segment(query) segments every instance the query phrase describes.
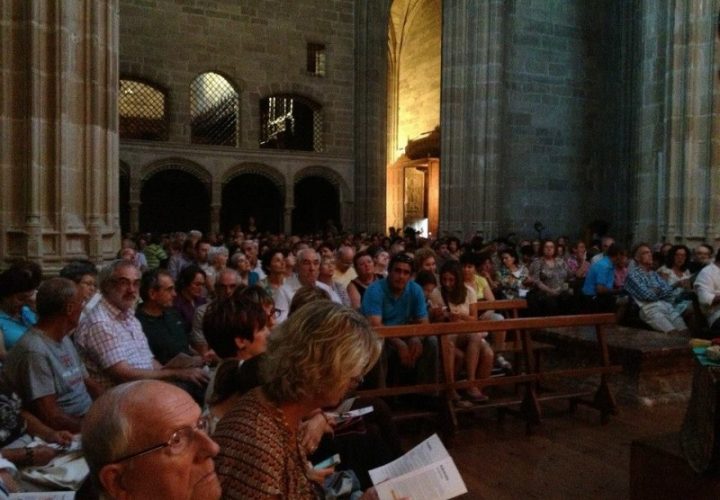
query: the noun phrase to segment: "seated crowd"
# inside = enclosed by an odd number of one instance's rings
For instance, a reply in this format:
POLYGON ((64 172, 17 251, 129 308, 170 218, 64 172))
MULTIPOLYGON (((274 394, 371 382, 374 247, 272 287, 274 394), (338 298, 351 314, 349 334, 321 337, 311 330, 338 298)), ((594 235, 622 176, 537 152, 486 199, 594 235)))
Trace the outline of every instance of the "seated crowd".
MULTIPOLYGON (((402 453, 386 401, 359 397, 348 404, 354 409, 372 405, 374 412, 346 422, 331 411, 357 389, 411 383, 436 384, 443 366, 445 380, 481 380, 513 369, 501 355, 506 332, 449 335, 440 342, 434 337, 391 338, 381 343, 372 328, 385 325, 503 319, 491 309, 478 312, 478 301, 526 298, 530 316, 612 311, 662 332, 720 335, 720 254, 704 243, 691 252, 686 246, 637 244, 629 252, 608 236, 588 246, 583 240, 568 246, 567 238, 513 242, 501 239, 487 244, 477 237, 464 244, 456 238, 425 240, 411 234, 387 236, 367 234, 301 238, 278 235, 246 235, 237 229, 228 237, 205 237, 199 232, 124 239, 117 260, 98 269, 88 261, 71 262, 58 276, 44 279, 39 265, 20 261, 0 274, 0 478, 5 489, 17 489, 13 474, 17 467, 47 464, 70 439, 79 432, 92 479, 86 486, 113 498, 140 496, 160 498, 209 497, 244 498, 323 498, 342 486, 368 498, 373 496, 368 470, 391 461, 402 453), (343 461, 336 467, 315 469, 311 465, 337 453, 343 461), (37 436, 46 444, 30 447, 32 436, 37 436)), ((489 400, 480 383, 450 397, 459 408, 489 400)))

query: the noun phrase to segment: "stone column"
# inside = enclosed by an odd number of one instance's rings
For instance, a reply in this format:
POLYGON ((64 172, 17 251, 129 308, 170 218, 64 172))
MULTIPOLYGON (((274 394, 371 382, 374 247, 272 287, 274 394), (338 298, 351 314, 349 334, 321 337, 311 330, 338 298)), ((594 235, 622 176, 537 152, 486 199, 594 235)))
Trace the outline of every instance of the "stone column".
POLYGON ((678 0, 665 4, 647 0, 640 3, 640 29, 638 51, 643 71, 638 74, 640 108, 638 124, 639 145, 635 203, 635 240, 695 243, 720 236, 712 221, 718 221, 717 206, 713 202, 712 150, 713 92, 717 76, 714 60, 717 2, 710 0, 678 0))
POLYGON ((504 16, 502 0, 489 0, 481 2, 470 2, 463 0, 445 0, 442 4, 443 17, 442 38, 441 139, 440 187, 440 210, 439 233, 465 237, 480 229, 486 237, 496 236, 498 226, 498 173, 500 160, 499 145, 501 122, 501 80, 503 61, 502 49, 504 16))
POLYGON ((356 54, 355 103, 355 125, 354 129, 355 155, 354 213, 355 230, 386 231, 386 174, 388 162, 386 146, 387 84, 387 63, 388 51, 387 40, 390 0, 371 1, 355 0, 356 54))
POLYGON ((119 247, 119 219, 118 202, 119 176, 117 118, 118 11, 116 0, 80 0, 57 2, 38 0, 9 0, 0 3, 0 67, 2 94, 0 113, 1 146, 0 151, 0 185, 3 189, 0 205, 0 266, 15 258, 26 257, 41 263, 51 274, 73 258, 88 258, 96 262, 111 258, 119 247))

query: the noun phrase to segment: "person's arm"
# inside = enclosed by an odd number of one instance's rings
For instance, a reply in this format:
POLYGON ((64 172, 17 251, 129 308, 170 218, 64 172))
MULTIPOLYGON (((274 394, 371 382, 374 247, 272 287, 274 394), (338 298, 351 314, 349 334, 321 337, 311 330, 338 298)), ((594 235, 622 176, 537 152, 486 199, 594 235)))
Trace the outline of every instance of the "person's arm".
POLYGON ((625 290, 636 300, 650 302, 654 302, 660 299, 660 298, 656 292, 650 288, 647 274, 640 271, 630 272, 625 284, 625 290))
POLYGON ((48 443, 56 443, 65 446, 70 444, 74 435, 66 430, 55 430, 46 425, 38 418, 27 410, 21 410, 21 416, 25 421, 27 425, 27 433, 32 436, 36 436, 48 443))
POLYGON ((347 294, 349 298, 351 307, 356 310, 360 308, 361 304, 361 297, 359 292, 355 284, 351 281, 347 287, 347 294))
POLYGON ((88 376, 84 378, 84 382, 87 390, 93 400, 97 399, 100 395, 104 392, 105 388, 95 380, 88 376))
POLYGON ((149 379, 164 380, 180 380, 193 383, 201 387, 207 384, 209 379, 207 373, 201 368, 190 368, 174 369, 158 368, 159 363, 154 360, 154 370, 133 368, 129 363, 122 361, 106 368, 106 372, 115 380, 119 382, 125 382, 135 380, 149 379))
POLYGON ((694 285, 700 305, 706 307, 710 307, 716 304, 720 303, 720 292, 715 292, 712 280, 712 274, 708 271, 711 269, 708 265, 708 270, 706 273, 704 268, 697 276, 694 285))
POLYGON ((58 405, 56 393, 33 400, 29 405, 32 413, 36 415, 42 421, 55 430, 67 430, 75 433, 80 432, 82 418, 68 414, 58 405))

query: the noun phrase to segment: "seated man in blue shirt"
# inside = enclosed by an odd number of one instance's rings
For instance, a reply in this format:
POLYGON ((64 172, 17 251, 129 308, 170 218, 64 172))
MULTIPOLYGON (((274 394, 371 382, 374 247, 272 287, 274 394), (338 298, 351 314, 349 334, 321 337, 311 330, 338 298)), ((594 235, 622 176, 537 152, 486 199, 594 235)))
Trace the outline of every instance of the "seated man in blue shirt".
MULTIPOLYGON (((374 282, 367 288, 362 300, 361 311, 369 320, 372 327, 401 325, 412 323, 428 323, 428 316, 426 304, 422 288, 411 280, 413 259, 404 253, 393 256, 389 266, 388 277, 374 282)), ((383 364, 399 360, 401 377, 413 371, 418 383, 436 383, 438 366, 438 343, 435 337, 412 337, 404 339, 396 338, 389 339, 378 366, 379 373, 374 374, 379 378, 375 382, 381 387, 385 386, 386 373, 383 364)))
POLYGON ((600 259, 591 265, 587 274, 582 288, 583 304, 584 308, 589 312, 612 312, 615 310, 616 296, 623 290, 614 288, 615 269, 619 266, 626 255, 626 251, 619 244, 613 243, 606 251, 605 255, 600 259))

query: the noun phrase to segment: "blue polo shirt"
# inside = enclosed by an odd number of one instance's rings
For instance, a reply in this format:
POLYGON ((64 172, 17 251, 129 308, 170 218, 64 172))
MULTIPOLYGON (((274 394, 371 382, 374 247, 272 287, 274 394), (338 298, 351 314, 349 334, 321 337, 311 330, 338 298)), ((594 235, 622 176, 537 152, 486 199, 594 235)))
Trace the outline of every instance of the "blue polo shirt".
POLYGON ((23 306, 20 315, 19 319, 13 318, 3 311, 0 311, 0 330, 2 333, 6 350, 11 349, 19 340, 26 331, 37 323, 37 315, 27 306, 23 306))
POLYGON ((612 289, 614 285, 614 265, 608 256, 604 256, 603 258, 591 265, 586 276, 582 290, 583 295, 591 296, 593 297, 597 295, 596 285, 602 285, 609 289, 612 289))
POLYGON ((383 325, 390 326, 407 324, 427 317, 427 309, 423 292, 421 287, 413 281, 409 281, 403 292, 399 297, 395 298, 390 290, 387 279, 382 279, 372 283, 364 293, 361 306, 361 313, 367 317, 372 316, 380 316, 383 325))

